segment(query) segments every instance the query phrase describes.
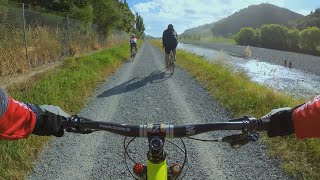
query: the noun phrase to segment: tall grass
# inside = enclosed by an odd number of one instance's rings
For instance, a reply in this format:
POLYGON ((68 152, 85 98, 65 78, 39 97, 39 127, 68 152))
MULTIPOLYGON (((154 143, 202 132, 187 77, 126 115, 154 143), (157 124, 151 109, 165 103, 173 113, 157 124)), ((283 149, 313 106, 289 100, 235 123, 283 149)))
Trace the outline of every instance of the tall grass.
MULTIPOLYGON (((253 82, 243 73, 234 71, 223 64, 219 63, 215 64, 209 62, 199 56, 179 50, 178 49, 177 54, 178 59, 177 64, 188 71, 193 76, 206 87, 210 94, 233 114, 233 116, 237 116, 250 115, 256 117, 260 117, 268 112, 272 109, 282 107, 293 107, 306 101, 304 100, 295 100, 288 96, 272 90, 266 87, 253 82)), ((277 138, 268 138, 264 136, 264 140, 269 145, 271 155, 281 159, 283 169, 296 179, 320 179, 320 140, 316 139, 298 140, 293 136, 277 138)), ((151 42, 157 47, 161 48, 161 43, 155 40, 151 42)), ((220 62, 224 60, 221 58, 220 62)))
POLYGON ((6 27, 0 25, 0 76, 8 76, 17 73, 23 73, 29 68, 27 59, 26 58, 26 50, 27 48, 28 59, 30 61, 31 67, 35 67, 61 60, 68 56, 73 56, 99 50, 105 47, 112 47, 121 43, 124 39, 115 35, 112 35, 108 38, 100 40, 98 34, 89 28, 80 30, 78 29, 70 29, 69 36, 66 29, 58 27, 38 26, 29 26, 26 30, 26 36, 27 47, 26 49, 23 40, 23 30, 18 28, 6 27))
MULTIPOLYGON (((32 66, 33 67, 34 67, 52 62, 61 60, 64 56, 63 51, 64 45, 60 42, 59 38, 60 34, 59 33, 59 29, 54 29, 47 27, 43 27, 38 26, 34 27, 29 27, 27 30, 27 34, 26 32, 29 59, 32 66)), ((25 54, 25 50, 22 50, 22 53, 25 54)), ((25 58, 21 59, 24 60, 25 58)))
MULTIPOLYGON (((76 57, 65 60, 63 64, 58 68, 34 78, 34 79, 27 83, 15 85, 8 89, 9 94, 14 98, 25 102, 29 102, 37 104, 52 104, 60 106, 69 113, 77 113, 85 103, 97 85, 107 77, 111 73, 115 71, 123 61, 129 57, 129 46, 126 44, 99 52, 94 54, 81 57, 76 57)), ((42 147, 51 139, 32 135, 28 139, 16 141, 0 141, 0 179, 24 179, 28 173, 32 168, 34 164, 34 159, 43 148, 42 147)))

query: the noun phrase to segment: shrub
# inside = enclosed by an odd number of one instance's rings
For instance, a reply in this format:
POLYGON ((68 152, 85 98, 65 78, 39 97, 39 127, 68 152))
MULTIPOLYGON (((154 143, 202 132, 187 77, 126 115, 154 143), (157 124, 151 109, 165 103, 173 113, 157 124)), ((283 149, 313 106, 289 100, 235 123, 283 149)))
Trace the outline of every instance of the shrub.
POLYGON ((250 27, 244 27, 246 28, 241 28, 239 32, 234 36, 234 38, 238 45, 256 45, 257 43, 257 38, 258 40, 256 30, 250 27))
POLYGON ((320 55, 320 29, 316 27, 308 27, 308 28, 301 31, 300 34, 300 41, 301 49, 305 52, 314 54, 319 55, 320 55))
POLYGON ((299 30, 297 29, 291 29, 293 30, 289 30, 288 37, 288 46, 289 50, 294 51, 299 51, 300 47, 299 46, 299 41, 300 37, 299 30))
POLYGON ((264 47, 268 48, 284 50, 288 49, 288 40, 289 29, 286 27, 276 24, 268 24, 270 25, 265 25, 261 26, 260 31, 260 37, 261 45, 264 47))

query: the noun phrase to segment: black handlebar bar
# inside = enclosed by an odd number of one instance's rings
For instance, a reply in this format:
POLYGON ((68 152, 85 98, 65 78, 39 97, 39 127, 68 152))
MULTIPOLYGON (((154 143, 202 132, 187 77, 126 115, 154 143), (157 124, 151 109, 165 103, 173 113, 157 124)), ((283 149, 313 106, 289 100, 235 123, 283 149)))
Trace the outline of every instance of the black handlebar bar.
POLYGON ((178 125, 155 124, 141 125, 131 125, 108 122, 94 121, 89 119, 76 116, 71 116, 73 117, 67 119, 63 124, 64 127, 67 131, 72 132, 87 134, 92 132, 101 130, 106 131, 125 136, 132 137, 149 137, 157 135, 168 138, 179 138, 192 136, 212 131, 223 130, 245 130, 249 132, 263 131, 267 131, 269 128, 269 119, 258 119, 246 117, 239 118, 230 120, 227 122, 210 123, 202 124, 178 125))

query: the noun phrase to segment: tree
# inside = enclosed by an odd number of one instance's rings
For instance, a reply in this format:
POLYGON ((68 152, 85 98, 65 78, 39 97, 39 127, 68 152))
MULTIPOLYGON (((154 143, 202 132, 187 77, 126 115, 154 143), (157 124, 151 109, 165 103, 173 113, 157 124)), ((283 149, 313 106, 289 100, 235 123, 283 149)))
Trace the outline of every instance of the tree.
POLYGON ((0 23, 1 23, 6 21, 8 10, 9 12, 8 5, 8 1, 6 0, 0 0, 0 23))
POLYGON ((123 30, 127 32, 130 32, 135 21, 135 19, 134 15, 131 11, 127 2, 125 0, 122 4, 122 2, 118 2, 120 3, 121 16, 122 22, 118 25, 117 29, 123 30))
POLYGON ((80 8, 74 5, 72 5, 70 9, 70 17, 75 18, 79 20, 81 20, 87 23, 89 23, 93 22, 94 16, 93 12, 93 8, 92 5, 88 5, 82 8, 80 8))
POLYGON ((95 0, 95 2, 93 4, 94 12, 95 16, 94 23, 98 24, 98 28, 101 33, 108 34, 110 33, 112 29, 120 25, 122 21, 121 13, 118 9, 118 3, 120 3, 116 0, 95 0))
POLYGON ((262 47, 264 47, 274 49, 278 49, 283 50, 288 49, 288 38, 289 30, 287 27, 279 25, 280 24, 270 24, 268 25, 262 25, 260 29, 260 39, 262 47))
MULTIPOLYGON (((32 6, 34 9, 41 10, 41 12, 54 13, 51 11, 56 11, 65 15, 69 15, 71 18, 83 21, 87 24, 96 23, 98 26, 98 30, 102 33, 108 34, 113 29, 123 30, 124 31, 129 32, 132 30, 132 26, 135 22, 135 18, 129 7, 128 3, 125 0, 124 2, 117 0, 11 0, 11 1, 28 4, 28 6, 32 6)), ((144 26, 143 21, 141 16, 139 16, 139 32, 144 32, 144 26)), ((5 0, 0 0, 1 1, 5 0)))
POLYGON ((234 36, 235 41, 240 45, 257 45, 258 40, 257 35, 257 34, 256 30, 250 27, 244 27, 246 28, 241 28, 239 32, 234 36))
POLYGON ((319 55, 320 53, 320 29, 316 27, 309 27, 300 32, 300 43, 301 47, 304 52, 311 53, 319 55))
POLYGON ((300 37, 299 30, 297 29, 291 29, 290 31, 289 29, 288 36, 288 46, 289 50, 294 51, 295 51, 295 52, 299 50, 299 41, 300 37))
POLYGON ((145 30, 145 26, 143 20, 143 19, 137 12, 136 14, 136 28, 141 36, 142 35, 143 35, 145 30))

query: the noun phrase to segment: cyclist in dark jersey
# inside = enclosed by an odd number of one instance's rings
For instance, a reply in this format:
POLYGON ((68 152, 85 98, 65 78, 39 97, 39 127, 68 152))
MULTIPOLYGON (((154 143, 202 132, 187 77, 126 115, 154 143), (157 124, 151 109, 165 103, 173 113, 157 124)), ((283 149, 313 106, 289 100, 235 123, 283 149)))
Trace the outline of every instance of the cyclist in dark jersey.
MULTIPOLYGON (((44 105, 40 106, 16 101, 9 96, 2 90, 0 88, 0 139, 13 140, 29 137, 30 133, 38 135, 53 135, 59 137, 63 135, 63 131, 61 123, 63 117, 65 118, 69 116, 69 115, 56 106, 52 106, 44 105)), ((270 112, 266 116, 270 118, 270 128, 268 132, 268 137, 283 136, 295 133, 298 138, 320 138, 320 95, 313 100, 295 108, 285 108, 275 109, 270 112)))
POLYGON ((174 59, 176 60, 176 48, 178 44, 178 40, 177 42, 178 37, 177 33, 174 29, 172 24, 169 24, 167 29, 163 32, 162 41, 163 46, 165 49, 165 57, 166 69, 168 69, 169 63, 169 55, 171 50, 172 50, 174 55, 174 59))

